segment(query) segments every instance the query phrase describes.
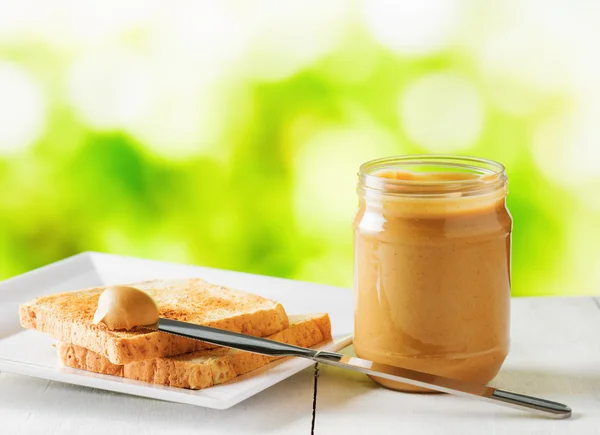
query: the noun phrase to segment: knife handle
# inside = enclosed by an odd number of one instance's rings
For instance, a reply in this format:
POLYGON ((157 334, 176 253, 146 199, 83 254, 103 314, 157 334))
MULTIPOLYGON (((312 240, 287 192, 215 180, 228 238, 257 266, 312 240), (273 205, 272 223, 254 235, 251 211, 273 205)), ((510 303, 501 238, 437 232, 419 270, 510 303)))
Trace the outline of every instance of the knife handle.
POLYGON ((544 399, 508 391, 499 389, 495 389, 491 395, 489 396, 491 400, 502 402, 508 406, 516 408, 527 408, 533 411, 542 412, 544 415, 559 419, 571 417, 571 410, 568 406, 561 403, 551 401, 544 399))
POLYGON ((275 341, 218 329, 164 318, 160 318, 158 324, 158 331, 165 332, 199 340, 219 346, 230 347, 240 350, 276 357, 293 356, 307 358, 313 358, 318 353, 315 350, 304 348, 275 341))

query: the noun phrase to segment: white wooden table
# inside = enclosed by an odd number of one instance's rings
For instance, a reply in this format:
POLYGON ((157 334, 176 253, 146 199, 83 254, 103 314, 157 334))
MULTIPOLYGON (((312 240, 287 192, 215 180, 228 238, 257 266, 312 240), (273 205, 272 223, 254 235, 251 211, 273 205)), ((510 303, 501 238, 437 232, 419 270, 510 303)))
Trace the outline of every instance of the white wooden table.
MULTIPOLYGON (((574 409, 571 420, 548 420, 513 410, 446 395, 412 395, 393 392, 378 387, 365 376, 320 365, 315 433, 320 434, 481 434, 600 434, 600 301, 589 297, 574 298, 526 298, 513 300, 512 321, 512 349, 504 368, 493 384, 502 388, 566 403, 574 409)), ((0 373, 0 434, 55 434, 116 435, 261 433, 310 434, 313 385, 312 367, 225 412, 135 397, 15 375, 0 373)))

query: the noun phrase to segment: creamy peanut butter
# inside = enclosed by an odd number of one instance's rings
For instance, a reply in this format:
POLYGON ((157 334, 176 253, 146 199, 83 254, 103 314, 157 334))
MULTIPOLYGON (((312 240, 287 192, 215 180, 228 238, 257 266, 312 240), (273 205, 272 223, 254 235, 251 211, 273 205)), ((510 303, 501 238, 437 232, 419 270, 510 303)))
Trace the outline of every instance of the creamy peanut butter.
POLYGON ((98 307, 95 313, 93 321, 95 324, 104 323, 108 329, 115 330, 128 330, 138 326, 144 326, 153 325, 157 323, 159 319, 159 313, 158 308, 154 300, 146 293, 134 287, 122 286, 112 286, 104 290, 101 294, 98 301, 98 307))
MULTIPOLYGON (((427 162, 429 171, 419 172, 404 168, 403 161, 388 161, 363 165, 359 187, 359 208, 354 221, 355 239, 355 327, 354 345, 357 356, 375 361, 482 384, 489 382, 498 372, 508 352, 509 339, 510 267, 510 237, 512 221, 505 205, 506 181, 501 164, 475 173, 458 164, 453 172, 437 172, 429 167, 436 162, 427 162)), ((376 381, 387 387, 404 391, 423 392, 428 390, 377 378, 376 381)), ((445 170, 453 167, 441 165, 440 169, 445 170)))

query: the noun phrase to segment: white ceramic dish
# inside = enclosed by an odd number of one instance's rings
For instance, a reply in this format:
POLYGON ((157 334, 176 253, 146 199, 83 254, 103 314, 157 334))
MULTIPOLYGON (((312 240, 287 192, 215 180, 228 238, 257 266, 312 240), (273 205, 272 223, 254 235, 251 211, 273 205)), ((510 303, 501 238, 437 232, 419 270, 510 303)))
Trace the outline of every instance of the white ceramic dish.
POLYGON ((349 336, 352 332, 352 303, 351 292, 347 289, 228 271, 96 253, 83 253, 0 283, 0 371, 9 372, 100 389, 218 409, 226 409, 254 395, 312 365, 311 361, 300 359, 287 359, 274 362, 256 371, 240 377, 232 382, 203 390, 195 391, 156 385, 63 367, 58 361, 52 338, 37 331, 21 329, 18 317, 18 304, 38 296, 82 288, 111 284, 133 282, 150 278, 200 277, 208 281, 247 291, 277 300, 283 304, 289 314, 328 312, 331 317, 333 340, 320 348, 328 350, 339 350, 351 344, 349 336))

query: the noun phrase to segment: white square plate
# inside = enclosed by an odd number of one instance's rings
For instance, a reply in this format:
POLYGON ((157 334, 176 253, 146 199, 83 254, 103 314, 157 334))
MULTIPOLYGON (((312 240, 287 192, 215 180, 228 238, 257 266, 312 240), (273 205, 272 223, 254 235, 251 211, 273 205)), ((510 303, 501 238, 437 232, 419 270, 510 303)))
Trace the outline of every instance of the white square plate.
POLYGON ((261 295, 279 301, 289 314, 328 312, 331 318, 333 340, 319 349, 337 351, 351 344, 353 306, 351 292, 347 289, 229 271, 139 259, 96 253, 83 253, 0 283, 0 371, 8 372, 123 393, 218 409, 226 409, 254 395, 312 365, 312 361, 295 358, 276 361, 258 370, 225 384, 198 391, 162 386, 64 367, 58 362, 53 338, 37 331, 21 329, 18 316, 18 305, 38 296, 89 287, 132 282, 155 278, 181 278, 200 277, 211 282, 261 295))

